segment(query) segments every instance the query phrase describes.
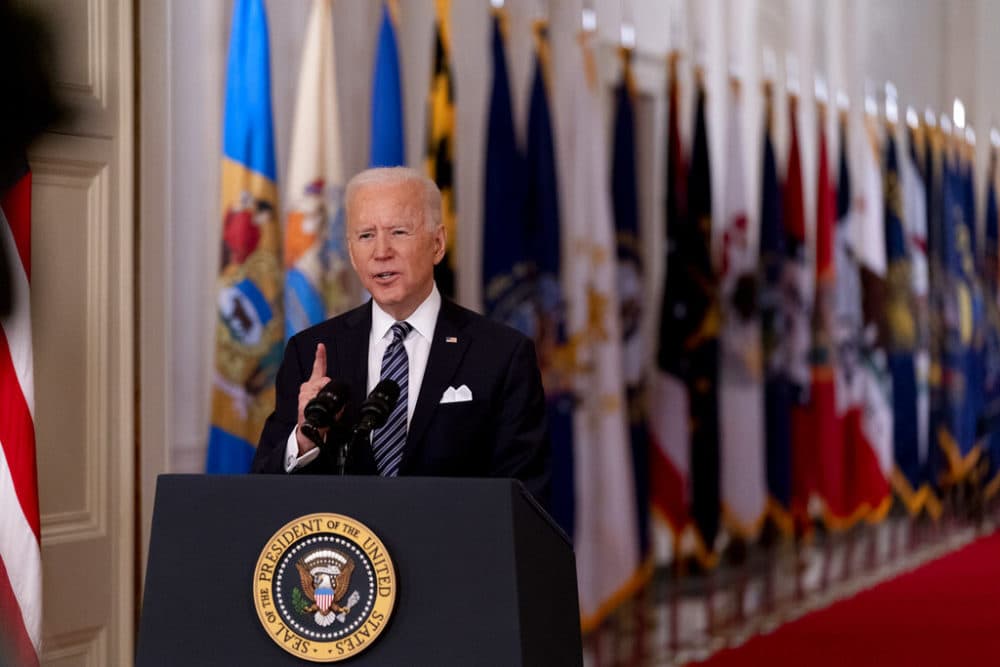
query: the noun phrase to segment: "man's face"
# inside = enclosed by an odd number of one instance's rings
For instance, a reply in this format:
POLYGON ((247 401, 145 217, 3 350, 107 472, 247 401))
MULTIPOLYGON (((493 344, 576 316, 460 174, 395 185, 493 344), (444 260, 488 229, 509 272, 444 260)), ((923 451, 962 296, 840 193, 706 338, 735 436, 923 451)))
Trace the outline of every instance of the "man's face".
POLYGON ((394 184, 363 185, 355 192, 347 227, 351 262, 362 283, 382 309, 399 321, 408 317, 431 292, 433 284, 433 268, 442 258, 445 251, 445 233, 442 225, 435 230, 427 228, 421 185, 414 181, 394 184))

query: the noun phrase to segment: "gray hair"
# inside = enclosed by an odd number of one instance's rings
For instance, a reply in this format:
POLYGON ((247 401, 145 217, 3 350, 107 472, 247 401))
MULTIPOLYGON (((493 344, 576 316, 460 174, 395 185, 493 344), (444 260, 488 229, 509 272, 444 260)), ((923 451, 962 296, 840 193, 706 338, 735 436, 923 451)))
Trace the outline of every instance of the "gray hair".
POLYGON ((345 212, 349 220, 355 194, 358 190, 366 186, 383 185, 397 185, 411 182, 418 184, 421 188, 425 211, 425 223, 429 230, 434 230, 442 225, 442 199, 440 191, 436 183, 421 172, 415 169, 407 167, 380 167, 365 170, 358 173, 349 180, 345 188, 345 212))

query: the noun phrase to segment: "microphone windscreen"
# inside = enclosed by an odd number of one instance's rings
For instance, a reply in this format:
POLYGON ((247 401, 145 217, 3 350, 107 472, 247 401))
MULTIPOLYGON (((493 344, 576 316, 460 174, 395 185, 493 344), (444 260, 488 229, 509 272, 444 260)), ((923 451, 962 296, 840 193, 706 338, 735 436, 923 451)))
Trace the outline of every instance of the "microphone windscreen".
POLYGON ((400 395, 400 386, 394 381, 386 379, 380 381, 372 391, 361 406, 360 410, 362 418, 372 428, 380 428, 385 422, 395 407, 400 395))
POLYGON ((377 396, 388 404, 390 413, 395 406, 398 400, 400 393, 400 388, 397 382, 390 379, 385 379, 380 381, 372 391, 372 396, 377 396))

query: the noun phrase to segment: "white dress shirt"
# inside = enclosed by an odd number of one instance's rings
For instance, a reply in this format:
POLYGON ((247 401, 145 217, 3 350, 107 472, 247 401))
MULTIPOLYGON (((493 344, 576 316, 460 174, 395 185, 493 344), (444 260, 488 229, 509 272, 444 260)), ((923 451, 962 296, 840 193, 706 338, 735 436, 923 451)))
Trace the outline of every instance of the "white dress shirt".
MULTIPOLYGON (((407 426, 411 421, 426 368, 441 303, 441 297, 435 283, 430 294, 406 320, 414 328, 403 342, 408 356, 407 426)), ((370 331, 368 349, 368 366, 366 395, 370 393, 380 380, 382 359, 386 349, 392 340, 391 329, 396 320, 372 300, 372 323, 370 331)), ((318 446, 298 457, 297 426, 291 433, 286 444, 285 471, 290 472, 311 462, 320 454, 318 446)), ((338 369, 333 369, 335 376, 338 369)))

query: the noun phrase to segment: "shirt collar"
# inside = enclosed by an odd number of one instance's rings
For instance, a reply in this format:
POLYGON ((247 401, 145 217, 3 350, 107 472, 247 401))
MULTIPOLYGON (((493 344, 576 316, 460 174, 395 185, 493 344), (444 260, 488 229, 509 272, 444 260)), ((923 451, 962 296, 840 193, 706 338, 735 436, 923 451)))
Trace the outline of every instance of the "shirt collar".
MULTIPOLYGON (((413 328, 419 334, 427 341, 431 341, 441 305, 441 296, 435 283, 430 294, 406 320, 413 328)), ((382 309, 373 299, 372 304, 372 326, 371 330, 372 340, 377 341, 385 337, 396 320, 382 309)))

